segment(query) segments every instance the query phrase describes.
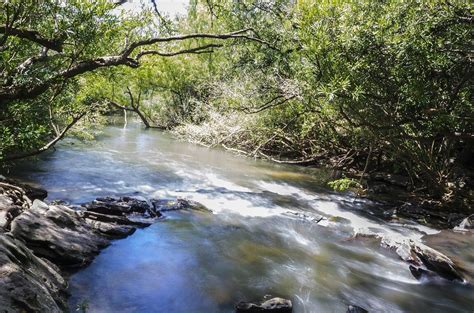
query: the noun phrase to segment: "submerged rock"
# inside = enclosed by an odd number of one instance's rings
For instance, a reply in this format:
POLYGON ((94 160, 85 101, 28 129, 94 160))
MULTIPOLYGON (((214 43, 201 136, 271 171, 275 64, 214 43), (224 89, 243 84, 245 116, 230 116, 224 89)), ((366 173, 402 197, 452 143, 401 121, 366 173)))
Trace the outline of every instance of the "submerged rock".
POLYGON ((365 309, 355 305, 349 305, 347 310, 346 313, 367 313, 369 312, 365 309))
POLYGON ((292 303, 290 300, 277 297, 274 298, 270 299, 257 304, 258 303, 246 302, 239 302, 235 307, 237 313, 250 313, 259 312, 292 313, 292 303))
POLYGON ((0 307, 2 312, 12 313, 15 312, 63 312, 67 310, 66 295, 67 284, 56 266, 45 260, 39 258, 32 253, 21 241, 14 238, 9 234, 0 234, 0 307))

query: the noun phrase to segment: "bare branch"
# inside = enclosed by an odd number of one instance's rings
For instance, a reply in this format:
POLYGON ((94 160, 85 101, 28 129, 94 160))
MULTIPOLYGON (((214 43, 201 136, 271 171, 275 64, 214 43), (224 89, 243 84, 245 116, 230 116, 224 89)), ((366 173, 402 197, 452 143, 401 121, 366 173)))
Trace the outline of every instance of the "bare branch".
POLYGON ((222 40, 229 39, 244 38, 250 40, 259 42, 264 43, 261 39, 251 37, 244 34, 253 30, 250 28, 248 28, 225 34, 212 34, 200 33, 162 37, 147 39, 135 42, 129 45, 121 54, 125 56, 129 56, 137 47, 151 45, 157 43, 188 40, 189 39, 213 39, 222 40))
POLYGON ((207 50, 209 49, 222 47, 222 45, 216 44, 211 44, 194 48, 193 48, 181 50, 174 52, 162 52, 154 50, 146 50, 141 52, 137 54, 136 59, 138 60, 142 57, 148 55, 157 55, 165 57, 169 57, 178 55, 183 54, 188 54, 193 53, 191 54, 211 53, 214 51, 212 50, 207 50))
POLYGON ((267 109, 278 106, 287 102, 291 100, 292 99, 296 98, 296 95, 291 96, 289 97, 285 97, 281 95, 278 95, 273 98, 269 101, 257 108, 252 109, 247 107, 241 109, 246 113, 252 114, 257 113, 258 113, 267 109), (276 100, 280 99, 283 98, 281 101, 275 102, 276 100))

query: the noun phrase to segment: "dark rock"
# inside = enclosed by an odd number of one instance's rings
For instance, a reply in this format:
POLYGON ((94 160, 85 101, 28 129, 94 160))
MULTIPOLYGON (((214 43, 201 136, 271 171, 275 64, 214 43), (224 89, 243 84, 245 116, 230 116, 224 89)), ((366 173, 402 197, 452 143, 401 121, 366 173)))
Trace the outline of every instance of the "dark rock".
POLYGON ((108 223, 112 223, 120 225, 125 225, 141 227, 146 227, 152 224, 152 222, 145 222, 132 220, 127 217, 123 216, 118 216, 102 214, 91 211, 79 211, 79 214, 85 218, 95 221, 103 222, 108 223))
MULTIPOLYGON (((435 273, 441 277, 453 281, 464 281, 464 279, 457 268, 453 261, 443 254, 421 243, 416 243, 411 241, 401 244, 396 250, 397 254, 404 260, 416 266, 424 266, 428 270, 435 273)), ((416 270, 414 275, 412 269, 411 269, 413 276, 426 273, 424 271, 416 270)))
MULTIPOLYGON (((110 215, 122 216, 126 214, 134 213, 138 213, 143 214, 151 212, 151 207, 146 201, 128 197, 116 198, 108 197, 103 198, 98 198, 94 201, 83 206, 89 211, 110 215)), ((152 215, 156 215, 154 211, 152 215)))
POLYGON ((389 188, 385 183, 379 183, 381 182, 373 184, 370 187, 369 192, 380 194, 385 193, 389 193, 390 189, 389 188))
POLYGON ((67 283, 61 275, 58 268, 52 264, 35 256, 21 241, 14 238, 8 234, 0 234, 0 304, 1 312, 11 313, 18 312, 47 312, 56 313, 67 311, 66 293, 67 283))
POLYGON ((172 200, 166 199, 152 199, 151 202, 156 213, 157 212, 161 212, 181 210, 192 209, 190 210, 210 211, 199 203, 191 200, 181 199, 172 200))
POLYGON ((0 177, 0 181, 18 187, 22 189, 28 198, 33 201, 34 199, 43 200, 47 197, 48 194, 47 191, 41 188, 31 186, 31 185, 18 182, 14 180, 0 177))
POLYGON ((88 219, 86 219, 87 224, 91 226, 94 229, 107 236, 111 238, 116 239, 124 238, 132 234, 136 231, 136 228, 131 226, 125 225, 120 225, 102 222, 88 219))
POLYGON ((347 310, 346 313, 367 313, 369 312, 365 309, 358 306, 353 305, 349 305, 347 310))
POLYGON ((465 231, 474 229, 474 214, 473 214, 462 220, 462 221, 456 228, 455 226, 455 230, 463 230, 465 231))
POLYGON ((25 191, 25 192, 29 199, 33 200, 32 201, 37 199, 42 201, 47 198, 48 194, 46 190, 40 188, 34 187, 27 185, 21 185, 21 186, 25 191))
POLYGON ((262 302, 257 304, 249 302, 239 302, 235 308, 237 313, 245 313, 265 312, 286 313, 292 313, 292 301, 285 299, 276 297, 262 302))
POLYGON ((410 264, 409 269, 411 273, 417 280, 434 278, 437 277, 436 273, 426 270, 422 268, 416 267, 411 265, 410 264))
POLYGON ((39 200, 35 200, 31 208, 25 211, 12 221, 11 226, 11 232, 15 237, 23 239, 28 247, 33 250, 36 255, 44 257, 58 265, 65 266, 80 266, 89 263, 99 251, 102 248, 108 245, 108 240, 98 235, 94 229, 75 211, 65 206, 49 206, 39 200))
POLYGON ((448 257, 437 251, 433 249, 426 246, 415 245, 412 249, 414 252, 426 267, 428 269, 436 273, 440 276, 448 280, 465 281, 461 275, 456 268, 453 262, 448 257))

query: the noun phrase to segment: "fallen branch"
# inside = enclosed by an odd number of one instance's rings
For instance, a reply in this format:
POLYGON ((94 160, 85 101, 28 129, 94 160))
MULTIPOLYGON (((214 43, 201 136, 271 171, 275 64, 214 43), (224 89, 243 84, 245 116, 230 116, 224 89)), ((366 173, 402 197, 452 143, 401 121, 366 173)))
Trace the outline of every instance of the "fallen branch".
POLYGON ((284 164, 296 164, 301 165, 306 164, 310 164, 319 159, 324 155, 316 155, 306 159, 298 160, 282 160, 276 159, 270 156, 263 153, 264 152, 259 151, 258 153, 265 158, 277 163, 284 164))

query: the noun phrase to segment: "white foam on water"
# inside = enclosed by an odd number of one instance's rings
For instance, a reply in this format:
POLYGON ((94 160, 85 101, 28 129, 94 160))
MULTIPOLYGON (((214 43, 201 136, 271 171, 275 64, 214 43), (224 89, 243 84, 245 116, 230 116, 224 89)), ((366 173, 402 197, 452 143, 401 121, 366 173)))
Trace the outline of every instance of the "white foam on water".
POLYGON ((185 192, 177 191, 166 191, 168 192, 157 191, 151 195, 156 198, 182 198, 197 201, 213 212, 214 214, 231 213, 237 214, 248 217, 266 217, 280 215, 289 210, 281 207, 268 207, 254 204, 251 200, 240 198, 234 195, 216 195, 216 193, 206 193, 183 191, 185 192))
POLYGON ((309 200, 313 199, 318 196, 314 194, 310 194, 299 188, 290 185, 285 183, 273 183, 264 181, 260 181, 257 185, 260 189, 284 196, 294 196, 300 199, 309 200))
POLYGON ((240 192, 252 192, 252 190, 224 179, 213 173, 206 173, 205 176, 208 186, 224 188, 231 191, 240 192))
MULTIPOLYGON (((260 182, 261 187, 271 192, 286 196, 292 196, 301 200, 306 200, 311 207, 318 212, 329 217, 339 217, 348 220, 353 230, 353 235, 373 236, 381 239, 382 244, 391 247, 396 247, 411 241, 421 244, 422 237, 428 234, 435 234, 440 231, 421 225, 415 224, 408 227, 404 224, 390 223, 387 224, 378 222, 357 214, 351 211, 341 208, 340 204, 342 200, 348 199, 338 195, 330 196, 331 201, 322 200, 315 194, 299 188, 285 184, 260 182)), ((335 226, 339 224, 327 221, 327 223, 320 223, 317 225, 326 226, 335 226)))

